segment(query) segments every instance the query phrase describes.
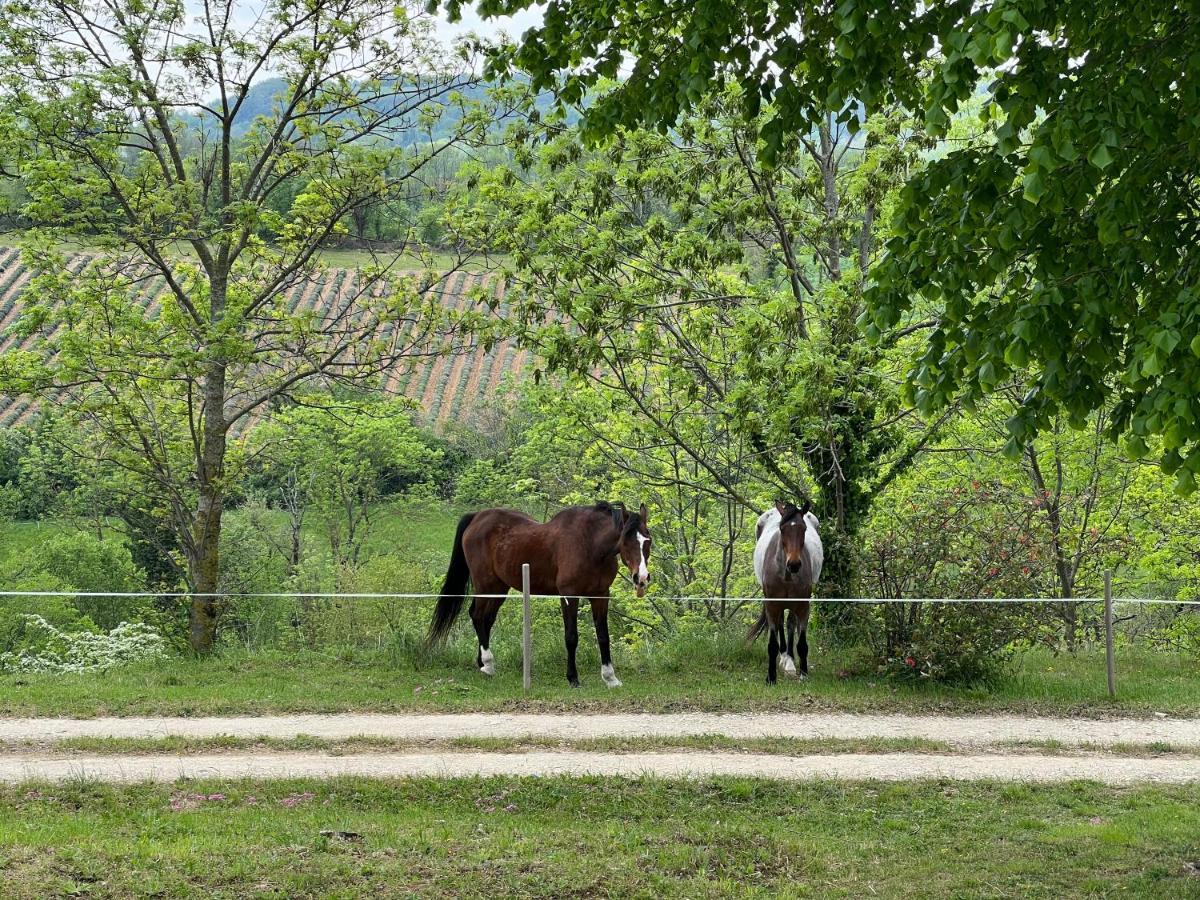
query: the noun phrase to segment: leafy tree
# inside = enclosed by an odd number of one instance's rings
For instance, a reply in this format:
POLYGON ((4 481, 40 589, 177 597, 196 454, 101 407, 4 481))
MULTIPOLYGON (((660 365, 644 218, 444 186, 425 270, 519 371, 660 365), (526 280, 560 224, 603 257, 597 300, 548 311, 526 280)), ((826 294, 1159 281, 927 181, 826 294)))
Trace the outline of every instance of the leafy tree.
POLYGON ((13 519, 37 519, 47 515, 72 511, 74 495, 86 482, 70 449, 75 436, 69 421, 51 414, 39 416, 28 425, 0 430, 0 496, 4 497, 3 507, 13 519))
POLYGON ((97 5, 70 0, 8 3, 0 20, 2 155, 15 161, 30 199, 26 212, 36 221, 97 236, 99 254, 66 259, 47 233, 31 239, 26 256, 37 271, 17 331, 47 335, 45 350, 0 356, 0 389, 64 405, 88 435, 87 451, 130 473, 178 539, 192 591, 190 646, 199 653, 210 649, 216 628, 221 516, 238 471, 231 442, 274 401, 313 379, 362 382, 407 359, 432 328, 435 303, 423 301, 431 279, 390 277, 387 258, 346 277, 320 272, 316 253, 355 210, 401 194, 447 148, 468 140, 487 125, 487 116, 460 110, 450 131, 433 138, 433 127, 471 76, 468 64, 430 40, 430 19, 410 15, 404 4, 355 0, 268 0, 249 18, 230 0, 191 7, 121 0, 97 5), (332 278, 340 289, 324 314, 288 304, 289 290, 321 286, 332 278), (281 89, 249 124, 241 116, 257 82, 269 73, 282 79, 281 89), (153 307, 146 302, 162 284, 167 292, 153 307), (291 196, 290 207, 275 202, 277 191, 291 196))
POLYGON ((759 123, 740 120, 736 93, 711 98, 671 136, 645 131, 623 132, 603 151, 585 151, 578 131, 549 121, 533 130, 533 147, 517 152, 515 165, 481 171, 452 222, 479 244, 511 255, 509 300, 518 338, 538 352, 549 370, 595 389, 601 410, 580 416, 575 426, 607 445, 611 463, 646 484, 675 485, 693 494, 758 509, 774 493, 818 496, 829 549, 824 592, 847 597, 855 589, 850 549, 873 501, 913 460, 936 429, 920 425, 899 407, 893 378, 898 346, 930 323, 915 319, 889 331, 888 339, 871 348, 852 324, 861 310, 861 282, 874 257, 879 213, 889 208, 894 187, 916 163, 924 142, 901 116, 872 119, 858 144, 827 120, 813 139, 793 139, 775 169, 758 163, 759 123), (747 491, 754 482, 774 485, 766 498, 747 491), (669 477, 664 470, 663 447, 676 455, 669 477), (618 411, 629 423, 616 431, 607 426, 618 411))
MULTIPOLYGON (((304 515, 311 509, 324 525, 335 563, 341 567, 356 567, 381 497, 432 482, 439 470, 442 454, 413 423, 411 407, 406 402, 374 398, 340 400, 328 397, 306 396, 304 403, 281 411, 255 430, 250 439, 258 483, 273 488, 268 494, 292 513, 295 551, 304 515)), ((294 551, 292 568, 301 562, 294 551)))
MULTIPOLYGON (((927 413, 944 408, 959 396, 974 401, 1021 370, 1029 387, 1011 420, 1006 450, 1013 458, 1061 412, 1077 428, 1095 411, 1112 406, 1109 435, 1124 435, 1134 457, 1153 452, 1184 493, 1194 490, 1200 469, 1200 287, 1197 146, 1200 141, 1200 6, 1194 1, 1097 5, 1089 0, 902 0, 749 0, 638 0, 627 4, 574 0, 562 3, 494 61, 529 73, 536 88, 553 87, 568 105, 626 66, 621 84, 594 97, 583 118, 585 135, 608 138, 630 127, 670 128, 701 105, 712 87, 737 82, 748 118, 770 103, 761 149, 764 159, 776 162, 792 134, 814 134, 828 113, 853 131, 862 107, 870 114, 898 104, 920 112, 934 134, 946 128, 962 104, 982 98, 985 126, 979 140, 955 146, 911 179, 899 202, 887 263, 878 270, 863 325, 872 333, 891 328, 924 296, 943 306, 938 325, 909 375, 909 399, 927 413)), ((533 0, 478 0, 483 15, 510 13, 531 6, 533 0)), ((448 0, 452 16, 464 4, 448 0)))

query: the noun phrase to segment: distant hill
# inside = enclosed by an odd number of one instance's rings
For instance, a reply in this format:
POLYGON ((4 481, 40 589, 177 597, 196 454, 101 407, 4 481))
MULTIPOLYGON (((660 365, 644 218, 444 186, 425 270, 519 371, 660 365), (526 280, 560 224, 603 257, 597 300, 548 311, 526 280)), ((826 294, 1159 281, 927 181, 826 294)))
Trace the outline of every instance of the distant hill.
MULTIPOLYGON (((510 342, 505 342, 486 352, 480 349, 458 355, 433 359, 389 373, 381 382, 380 389, 394 396, 406 396, 420 404, 422 421, 431 426, 468 421, 482 401, 493 394, 507 372, 519 377, 526 371, 530 356, 510 342)), ((17 249, 0 247, 0 352, 19 346, 17 340, 7 333, 19 314, 22 294, 33 273, 23 265, 17 249)), ((298 287, 289 293, 292 308, 320 309, 338 294, 353 291, 357 273, 354 269, 330 269, 323 284, 298 287)), ((441 286, 442 302, 450 308, 466 307, 468 292, 480 284, 502 300, 506 286, 500 278, 459 272, 450 276, 441 286)), ((37 404, 0 394, 0 427, 27 423, 37 413, 37 404)), ((69 263, 70 268, 81 267, 87 258, 85 254, 77 254, 69 263)), ((26 348, 36 347, 37 339, 33 338, 19 345, 26 348)))
MULTIPOLYGON (((287 90, 287 82, 281 78, 269 78, 252 85, 234 121, 234 136, 244 134, 258 117, 271 115, 276 98, 287 90)), ((461 118, 457 107, 448 104, 433 130, 433 139, 445 138, 452 135, 461 118)), ((456 89, 467 101, 483 101, 493 83, 484 83, 464 84, 456 89)), ((552 108, 553 100, 548 94, 541 94, 534 103, 540 113, 545 114, 552 108)), ((185 117, 193 128, 200 123, 200 115, 195 114, 185 117)), ((427 140, 426 134, 413 134, 412 142, 427 140)), ((572 113, 567 120, 573 122, 579 117, 572 113)), ((384 113, 390 111, 381 106, 379 112, 384 113)))

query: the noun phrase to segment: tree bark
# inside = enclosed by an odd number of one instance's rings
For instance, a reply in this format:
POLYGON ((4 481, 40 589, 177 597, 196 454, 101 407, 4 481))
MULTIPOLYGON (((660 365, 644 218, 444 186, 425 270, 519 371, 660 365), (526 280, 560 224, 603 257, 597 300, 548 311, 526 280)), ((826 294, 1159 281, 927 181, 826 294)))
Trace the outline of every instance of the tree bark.
MULTIPOLYGON (((208 363, 203 387, 202 438, 198 463, 199 497, 193 524, 193 548, 188 560, 194 594, 191 602, 189 620, 189 645, 194 654, 205 655, 211 651, 215 640, 220 606, 217 594, 220 584, 220 543, 225 489, 224 470, 227 431, 225 413, 227 364, 218 350, 209 350, 215 356, 208 363)), ((223 278, 212 278, 211 283, 211 320, 217 333, 224 311, 227 281, 223 278)), ((214 334, 211 339, 218 342, 220 335, 214 334)))

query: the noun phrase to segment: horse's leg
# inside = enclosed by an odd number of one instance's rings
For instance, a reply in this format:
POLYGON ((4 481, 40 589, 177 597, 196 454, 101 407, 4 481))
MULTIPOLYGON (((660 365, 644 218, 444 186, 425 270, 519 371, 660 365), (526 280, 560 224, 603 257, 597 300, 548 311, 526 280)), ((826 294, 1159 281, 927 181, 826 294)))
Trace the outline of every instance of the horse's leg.
POLYGON ((490 637, 497 618, 499 610, 505 598, 498 598, 489 602, 484 623, 484 639, 486 643, 481 648, 481 670, 488 675, 493 675, 495 671, 494 655, 490 649, 490 637))
POLYGON ((576 653, 578 641, 578 619, 579 599, 563 597, 561 603, 564 622, 564 630, 567 659, 567 678, 570 685, 574 687, 580 687, 576 663, 576 653))
POLYGON ((476 586, 476 596, 471 608, 471 615, 479 643, 479 649, 477 655, 477 666, 483 674, 490 677, 495 674, 494 656, 490 648, 490 637, 500 606, 503 602, 503 596, 507 591, 507 586, 498 581, 484 581, 476 586))
POLYGON ((806 636, 808 624, 811 612, 811 604, 805 604, 805 609, 799 624, 799 645, 800 677, 805 678, 808 674, 808 644, 806 636))
POLYGON ((608 687, 613 688, 621 686, 621 682, 616 676, 611 660, 608 621, 609 598, 594 597, 590 602, 602 663, 601 672, 602 679, 608 687))
POLYGON ((786 625, 786 640, 781 633, 782 651, 780 657, 780 665, 786 675, 796 676, 796 668, 794 660, 794 649, 796 629, 796 614, 794 610, 789 610, 785 613, 786 625))
POLYGON ((496 609, 500 600, 489 598, 475 601, 471 608, 471 617, 478 638, 477 666, 480 672, 489 677, 495 674, 494 657, 490 648, 490 635, 496 616, 496 609))
POLYGON ((798 649, 799 653, 800 666, 799 677, 805 679, 808 675, 808 643, 806 638, 807 622, 801 628, 799 636, 799 645, 798 649))
POLYGON ((777 666, 779 651, 779 639, 782 621, 782 611, 778 603, 764 603, 767 620, 768 640, 768 665, 767 684, 776 684, 777 676, 777 666))
POLYGON ((469 608, 469 615, 477 635, 477 654, 476 667, 482 670, 483 664, 482 656, 483 638, 482 618, 478 606, 480 602, 477 597, 472 597, 471 604, 469 608))

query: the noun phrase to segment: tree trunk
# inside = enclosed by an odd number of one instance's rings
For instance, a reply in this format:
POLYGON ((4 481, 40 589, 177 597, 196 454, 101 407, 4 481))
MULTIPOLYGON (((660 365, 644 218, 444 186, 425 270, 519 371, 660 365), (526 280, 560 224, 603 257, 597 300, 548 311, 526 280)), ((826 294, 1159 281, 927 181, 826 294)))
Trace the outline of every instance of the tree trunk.
MULTIPOLYGON (((225 402, 226 398, 226 363, 223 358, 209 360, 203 386, 202 441, 198 463, 199 498, 193 524, 193 549, 188 559, 194 595, 191 603, 189 621, 189 645, 194 654, 205 655, 211 651, 215 638, 219 612, 220 558, 219 550, 224 500, 224 467, 226 448, 225 402)), ((215 278, 211 282, 211 316, 215 326, 223 316, 226 282, 215 278)))
MULTIPOLYGON (((204 655, 211 651, 215 637, 219 609, 217 593, 220 585, 220 567, 219 546, 223 508, 223 490, 218 482, 211 481, 202 485, 194 525, 194 550, 189 559, 189 565, 194 594, 191 602, 189 622, 189 646, 194 653, 204 655)), ((205 458, 209 456, 206 446, 205 458)))
MULTIPOLYGON (((824 445, 810 450, 813 474, 822 500, 820 528, 825 557, 817 597, 850 598, 855 596, 857 572, 858 529, 864 517, 861 494, 855 487, 855 481, 859 476, 855 462, 858 447, 846 445, 839 441, 833 446, 824 445)), ((856 643, 862 636, 861 621, 867 610, 866 606, 844 603, 818 604, 822 630, 836 643, 847 645, 856 643)))

